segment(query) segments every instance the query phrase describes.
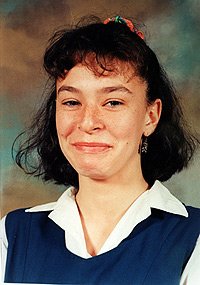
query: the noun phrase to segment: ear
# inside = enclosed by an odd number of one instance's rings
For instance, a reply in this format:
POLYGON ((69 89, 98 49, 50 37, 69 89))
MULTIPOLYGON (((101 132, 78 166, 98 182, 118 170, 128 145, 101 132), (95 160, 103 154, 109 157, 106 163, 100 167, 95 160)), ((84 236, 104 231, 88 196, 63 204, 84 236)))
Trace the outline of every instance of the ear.
POLYGON ((145 120, 145 124, 143 134, 144 136, 148 136, 152 134, 156 128, 157 125, 159 121, 161 114, 162 107, 162 103, 160 99, 156 99, 152 104, 147 107, 146 117, 145 120))

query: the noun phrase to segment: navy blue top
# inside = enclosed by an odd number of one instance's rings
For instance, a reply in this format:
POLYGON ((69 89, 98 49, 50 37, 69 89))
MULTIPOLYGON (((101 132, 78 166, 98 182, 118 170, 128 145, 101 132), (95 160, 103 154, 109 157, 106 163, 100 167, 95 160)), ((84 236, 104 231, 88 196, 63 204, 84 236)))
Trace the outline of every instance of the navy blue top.
POLYGON ((16 283, 71 284, 145 284, 150 285, 161 284, 172 285, 179 284, 182 272, 193 251, 198 237, 200 233, 200 210, 192 207, 186 207, 189 213, 189 218, 172 214, 156 209, 152 209, 152 214, 146 219, 138 224, 127 238, 122 241, 117 247, 103 254, 87 259, 82 258, 72 253, 66 248, 65 241, 65 232, 50 219, 48 217, 49 212, 25 213, 24 209, 14 211, 8 214, 6 220, 6 232, 8 240, 8 251, 5 278, 5 282, 16 283))

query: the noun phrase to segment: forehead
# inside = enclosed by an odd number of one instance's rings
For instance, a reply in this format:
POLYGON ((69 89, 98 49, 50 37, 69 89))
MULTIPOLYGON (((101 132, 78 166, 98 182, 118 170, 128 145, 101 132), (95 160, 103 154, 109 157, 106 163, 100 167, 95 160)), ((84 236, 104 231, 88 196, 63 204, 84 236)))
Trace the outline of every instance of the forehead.
POLYGON ((78 95, 83 95, 90 98, 94 95, 99 97, 100 96, 104 96, 117 93, 126 96, 146 98, 146 94, 147 86, 146 82, 142 81, 139 77, 134 75, 130 76, 130 74, 134 74, 134 71, 127 72, 127 69, 121 69, 117 72, 112 71, 105 71, 103 75, 96 74, 86 66, 81 64, 78 64, 68 71, 64 78, 59 78, 56 84, 57 96, 67 96, 71 94, 78 95))
POLYGON ((113 60, 105 59, 105 60, 103 64, 101 64, 101 62, 96 63, 96 59, 89 57, 87 57, 85 61, 82 63, 77 63, 74 67, 69 70, 65 70, 64 76, 62 78, 58 78, 57 83, 58 81, 58 84, 64 80, 68 80, 72 79, 76 80, 76 78, 80 77, 80 73, 86 74, 92 78, 98 79, 103 80, 101 79, 106 79, 110 81, 114 81, 118 80, 123 82, 124 83, 128 83, 134 79, 136 81, 144 82, 143 78, 140 77, 137 72, 133 64, 121 61, 117 59, 111 59, 113 60))

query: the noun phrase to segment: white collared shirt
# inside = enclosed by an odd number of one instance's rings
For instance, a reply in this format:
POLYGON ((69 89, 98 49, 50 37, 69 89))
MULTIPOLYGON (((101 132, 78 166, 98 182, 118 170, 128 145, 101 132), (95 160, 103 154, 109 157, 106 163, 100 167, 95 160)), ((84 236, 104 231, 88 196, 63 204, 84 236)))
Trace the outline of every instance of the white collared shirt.
MULTIPOLYGON (((151 215, 151 208, 159 209, 170 213, 188 217, 187 211, 183 204, 169 192, 167 188, 162 185, 159 181, 156 181, 152 188, 144 193, 133 203, 120 220, 108 238, 99 252, 98 255, 106 252, 118 246, 120 242, 128 236, 136 225, 151 215)), ((83 230, 77 206, 75 201, 74 188, 70 187, 60 197, 57 202, 42 205, 26 210, 26 212, 34 212, 51 211, 49 218, 65 231, 65 243, 69 251, 83 258, 91 258, 91 255, 87 251, 83 230)), ((193 285, 200 284, 200 238, 199 238, 192 255, 182 275, 180 285, 193 285)), ((2 281, 5 270, 6 257, 8 244, 5 231, 5 217, 1 222, 0 236, 1 240, 2 275, 2 281)))

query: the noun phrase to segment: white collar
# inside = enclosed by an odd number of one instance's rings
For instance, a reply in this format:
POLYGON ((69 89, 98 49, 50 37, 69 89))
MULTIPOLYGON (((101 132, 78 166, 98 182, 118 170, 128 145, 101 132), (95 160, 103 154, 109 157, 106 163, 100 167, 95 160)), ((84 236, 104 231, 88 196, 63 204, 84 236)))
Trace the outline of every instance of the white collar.
POLYGON ((178 215, 185 216, 183 217, 188 217, 188 213, 185 207, 176 197, 172 195, 168 189, 160 182, 159 181, 155 181, 154 185, 152 187, 149 191, 148 193, 149 197, 149 206, 152 208, 158 209, 163 211, 178 215))
MULTIPOLYGON (((128 236, 136 225, 151 215, 151 208, 157 209, 174 214, 188 217, 187 211, 183 204, 169 192, 169 190, 158 181, 156 181, 149 191, 145 192, 134 202, 121 219, 108 238, 98 254, 100 254, 112 249, 118 245, 122 240, 128 236)), ((74 187, 69 187, 55 203, 50 203, 34 207, 30 209, 26 210, 26 212, 36 212, 51 211, 49 218, 51 219, 65 231, 66 246, 71 252, 84 258, 92 257, 87 252, 84 235, 78 210, 75 200, 74 191, 74 187)))

